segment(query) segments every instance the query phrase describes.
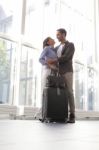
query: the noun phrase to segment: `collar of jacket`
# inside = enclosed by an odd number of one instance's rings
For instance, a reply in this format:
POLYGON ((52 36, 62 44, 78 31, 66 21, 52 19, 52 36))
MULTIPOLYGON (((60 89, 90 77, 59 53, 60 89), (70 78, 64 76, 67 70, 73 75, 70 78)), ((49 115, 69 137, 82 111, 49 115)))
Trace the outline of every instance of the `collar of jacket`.
POLYGON ((69 44, 69 41, 67 39, 64 43, 65 45, 69 44))

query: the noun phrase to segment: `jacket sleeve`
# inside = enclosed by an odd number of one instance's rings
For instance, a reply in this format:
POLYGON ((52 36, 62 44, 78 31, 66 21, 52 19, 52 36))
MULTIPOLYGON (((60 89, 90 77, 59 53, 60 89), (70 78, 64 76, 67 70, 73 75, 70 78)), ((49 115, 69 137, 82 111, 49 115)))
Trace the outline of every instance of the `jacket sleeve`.
POLYGON ((48 49, 46 47, 42 52, 40 56, 39 61, 42 65, 46 65, 46 56, 48 52, 48 49))
POLYGON ((72 61, 73 56, 74 54, 75 48, 73 43, 70 43, 62 56, 58 58, 59 63, 63 63, 67 61, 72 61))

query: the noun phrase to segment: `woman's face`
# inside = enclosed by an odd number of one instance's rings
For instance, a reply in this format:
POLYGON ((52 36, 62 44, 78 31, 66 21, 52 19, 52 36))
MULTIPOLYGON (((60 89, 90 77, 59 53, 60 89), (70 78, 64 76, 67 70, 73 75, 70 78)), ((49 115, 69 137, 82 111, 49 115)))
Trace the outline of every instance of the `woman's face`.
POLYGON ((54 39, 50 38, 47 43, 49 44, 47 45, 53 46, 55 43, 54 39))

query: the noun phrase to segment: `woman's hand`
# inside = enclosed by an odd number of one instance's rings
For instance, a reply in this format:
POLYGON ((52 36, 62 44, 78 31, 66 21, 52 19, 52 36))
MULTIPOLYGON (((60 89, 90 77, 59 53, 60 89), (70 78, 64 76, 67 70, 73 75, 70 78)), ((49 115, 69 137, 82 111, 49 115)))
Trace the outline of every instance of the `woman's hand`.
POLYGON ((57 59, 48 59, 47 62, 49 64, 56 64, 57 63, 57 59))

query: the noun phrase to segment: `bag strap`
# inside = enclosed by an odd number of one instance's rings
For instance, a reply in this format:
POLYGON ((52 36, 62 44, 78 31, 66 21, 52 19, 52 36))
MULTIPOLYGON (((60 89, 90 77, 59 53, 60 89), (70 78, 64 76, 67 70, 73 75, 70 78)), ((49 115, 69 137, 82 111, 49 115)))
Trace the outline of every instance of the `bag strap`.
POLYGON ((51 71, 50 75, 55 76, 57 76, 57 72, 51 69, 51 71))
POLYGON ((50 75, 59 77, 60 76, 61 76, 59 72, 59 62, 57 66, 58 67, 58 71, 55 71, 51 69, 51 74, 50 75))

